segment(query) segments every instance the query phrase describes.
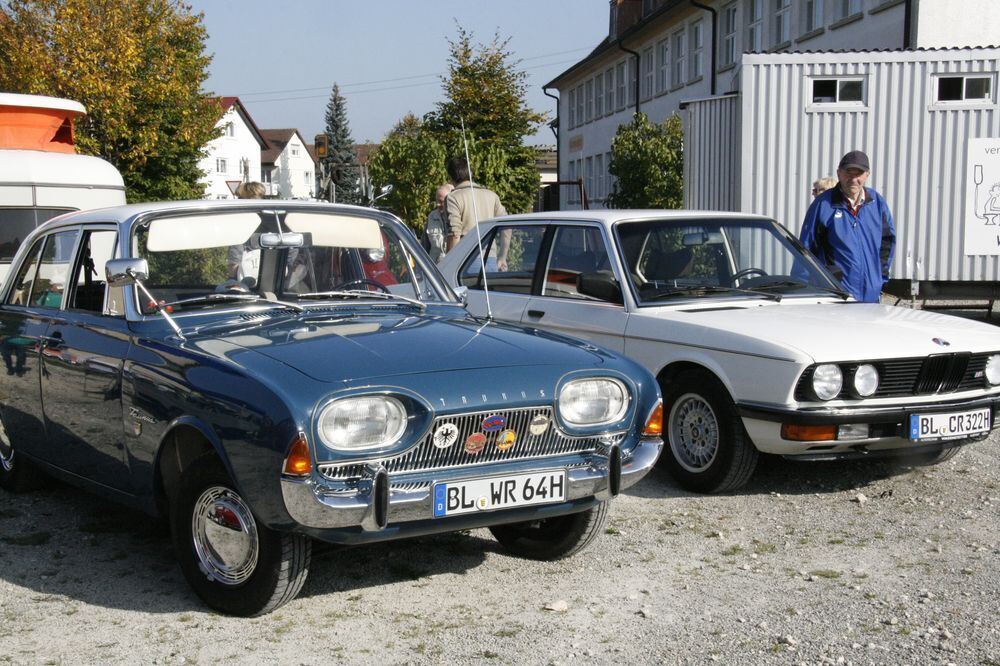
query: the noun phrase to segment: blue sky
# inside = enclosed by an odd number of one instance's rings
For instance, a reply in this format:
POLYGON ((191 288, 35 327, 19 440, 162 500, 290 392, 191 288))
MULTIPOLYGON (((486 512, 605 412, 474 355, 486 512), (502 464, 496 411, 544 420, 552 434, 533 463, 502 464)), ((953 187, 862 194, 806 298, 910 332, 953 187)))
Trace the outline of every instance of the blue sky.
MULTIPOLYGON (((308 141, 323 128, 325 108, 333 82, 339 83, 346 99, 351 130, 355 141, 377 141, 407 112, 423 115, 441 99, 440 77, 446 70, 449 37, 454 37, 456 20, 480 42, 489 41, 495 32, 510 38, 509 48, 522 62, 521 67, 529 76, 528 105, 554 116, 554 101, 542 93, 541 86, 581 58, 606 36, 608 0, 378 0, 370 2, 339 0, 197 0, 191 3, 195 12, 203 12, 208 35, 207 51, 213 55, 207 88, 217 95, 239 95, 260 128, 297 127, 308 141)), ((530 143, 555 144, 551 131, 544 126, 530 143)))

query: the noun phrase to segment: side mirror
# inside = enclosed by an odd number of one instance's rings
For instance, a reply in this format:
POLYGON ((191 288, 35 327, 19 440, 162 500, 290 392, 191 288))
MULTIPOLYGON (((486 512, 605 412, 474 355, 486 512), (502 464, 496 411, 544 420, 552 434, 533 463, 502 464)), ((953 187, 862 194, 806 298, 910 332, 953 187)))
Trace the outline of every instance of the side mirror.
POLYGON ((468 303, 468 286, 459 286, 453 288, 454 293, 457 295, 464 308, 468 303))
POLYGON ((593 297, 603 301, 619 304, 623 303, 620 285, 611 273, 606 271, 588 273, 582 273, 577 276, 577 291, 581 294, 593 297))
POLYGON ((108 261, 105 266, 106 281, 109 286, 118 287, 134 284, 138 280, 147 280, 149 271, 146 259, 132 258, 127 259, 119 259, 108 261))

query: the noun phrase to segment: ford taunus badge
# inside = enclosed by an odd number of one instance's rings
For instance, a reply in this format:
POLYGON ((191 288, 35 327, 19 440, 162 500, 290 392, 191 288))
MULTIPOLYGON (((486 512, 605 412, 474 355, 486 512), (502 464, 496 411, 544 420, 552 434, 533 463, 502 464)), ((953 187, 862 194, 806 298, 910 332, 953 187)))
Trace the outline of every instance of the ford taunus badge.
POLYGON ((497 432, 503 429, 506 425, 506 420, 504 417, 497 415, 493 415, 485 418, 482 423, 482 430, 485 432, 497 432))
POLYGON ((513 430, 507 429, 500 432, 497 437, 496 444, 497 449, 504 451, 508 450, 513 446, 516 441, 516 434, 513 430))
POLYGON ((466 453, 473 455, 477 454, 482 451, 486 443, 486 436, 482 433, 476 432, 478 433, 473 433, 465 440, 464 449, 466 453))
POLYGON ((931 340, 935 343, 940 346, 950 346, 950 342, 946 340, 939 338, 936 337, 931 340))
POLYGON ((435 447, 441 449, 445 449, 450 447, 457 441, 458 435, 458 427, 453 423, 444 423, 435 430, 432 440, 435 447))
POLYGON ((535 436, 539 436, 543 434, 547 431, 550 422, 548 417, 542 414, 539 414, 532 419, 529 425, 529 432, 535 436))

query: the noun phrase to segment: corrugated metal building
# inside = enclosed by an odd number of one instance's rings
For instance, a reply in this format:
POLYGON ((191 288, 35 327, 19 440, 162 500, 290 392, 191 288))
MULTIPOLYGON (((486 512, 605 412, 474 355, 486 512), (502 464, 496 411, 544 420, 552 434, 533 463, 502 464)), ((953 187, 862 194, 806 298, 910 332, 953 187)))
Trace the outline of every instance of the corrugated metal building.
POLYGON ((990 217, 984 207, 992 185, 997 188, 996 208, 1000 214, 1000 109, 997 102, 997 77, 1000 70, 1000 47, 933 50, 744 54, 741 93, 685 103, 685 203, 688 208, 736 210, 772 216, 797 233, 811 199, 810 184, 818 177, 834 174, 840 155, 857 148, 869 153, 873 169, 868 183, 887 198, 897 224, 897 249, 889 291, 899 295, 1000 297, 1000 231, 994 244, 991 224, 1000 230, 1000 216, 990 217), (996 149, 995 157, 980 157, 977 152, 996 149))

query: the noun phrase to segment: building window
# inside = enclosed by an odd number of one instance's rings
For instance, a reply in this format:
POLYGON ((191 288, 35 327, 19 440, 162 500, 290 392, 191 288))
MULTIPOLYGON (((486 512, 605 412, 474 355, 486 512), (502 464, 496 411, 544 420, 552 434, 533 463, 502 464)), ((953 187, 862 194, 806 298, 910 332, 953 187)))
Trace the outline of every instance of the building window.
POLYGON ((584 87, 582 84, 576 87, 576 100, 577 98, 576 113, 577 125, 582 125, 585 121, 585 106, 584 87))
POLYGON ((227 159, 223 158, 216 158, 216 172, 224 174, 228 172, 228 164, 227 159))
POLYGON ((657 43, 657 83, 656 87, 658 94, 668 90, 670 85, 669 78, 670 76, 669 39, 664 39, 657 43))
POLYGON ((812 100, 813 104, 864 103, 864 78, 843 78, 841 79, 812 79, 812 100))
POLYGON ((594 118, 594 94, 593 79, 589 79, 584 83, 585 95, 585 119, 588 123, 594 118))
POLYGON ((588 199, 594 199, 593 172, 593 158, 588 156, 585 160, 585 172, 584 183, 585 193, 588 199))
POLYGON ((704 36, 703 21, 699 20, 689 26, 689 33, 688 37, 689 41, 690 57, 689 65, 690 67, 690 80, 695 80, 703 76, 702 53, 703 55, 704 36))
POLYGON ((603 201, 606 195, 605 188, 604 154, 599 154, 594 157, 595 163, 594 167, 596 180, 595 187, 595 198, 603 201))
POLYGON ((605 73, 605 113, 610 116, 614 111, 614 92, 615 88, 614 77, 614 68, 608 68, 605 73))
POLYGON ((628 66, 627 86, 628 90, 627 102, 630 106, 635 103, 637 91, 636 88, 637 66, 636 57, 630 57, 627 62, 628 66))
MULTIPOLYGON (((579 198, 578 195, 579 189, 574 185, 569 187, 567 202, 573 204, 577 202, 579 198)), ((569 163, 569 181, 577 181, 577 174, 576 161, 572 160, 569 163)))
POLYGON ((823 0, 805 0, 803 17, 804 21, 803 28, 805 33, 809 33, 818 29, 824 25, 823 10, 823 0))
POLYGON ((641 55, 643 76, 642 77, 642 99, 648 99, 653 96, 654 76, 654 51, 652 46, 643 50, 641 55))
POLYGON ((937 101, 942 102, 973 101, 992 100, 992 76, 970 75, 968 76, 940 76, 937 80, 937 101))
POLYGON ((681 30, 674 33, 672 37, 673 51, 672 56, 673 60, 672 87, 676 88, 683 85, 685 81, 686 54, 685 35, 685 31, 681 30))
POLYGON ((747 0, 747 39, 746 50, 753 52, 759 52, 763 50, 763 4, 764 0, 747 0))
POLYGON ((720 57, 721 65, 724 67, 734 64, 736 60, 737 14, 737 6, 734 4, 730 4, 723 9, 722 18, 722 35, 720 57))
POLYGON ((292 156, 298 156, 299 154, 299 147, 297 146, 292 146, 290 151, 292 156))
POLYGON ((235 137, 235 127, 232 122, 228 122, 225 126, 224 131, 225 136, 230 137, 235 137))
POLYGON ((568 123, 569 128, 573 129, 576 125, 576 115, 575 111, 576 105, 576 91, 575 88, 569 90, 567 107, 568 123))
POLYGON ((594 88, 595 92, 594 107, 594 115, 595 119, 604 116, 604 77, 603 73, 598 73, 594 78, 594 88))
POLYGON ((839 18, 843 19, 846 18, 861 14, 862 10, 862 0, 839 0, 839 18))
POLYGON ((313 182, 313 175, 311 171, 306 171, 304 174, 304 184, 307 185, 311 185, 313 182))
POLYGON ((774 6, 774 24, 773 45, 777 47, 790 41, 791 37, 791 0, 773 0, 774 6))
POLYGON ((627 103, 626 100, 626 63, 623 61, 617 64, 615 77, 616 87, 616 108, 620 110, 624 109, 627 103))

